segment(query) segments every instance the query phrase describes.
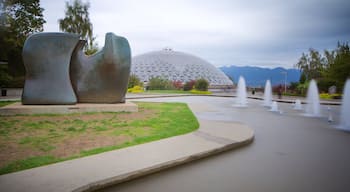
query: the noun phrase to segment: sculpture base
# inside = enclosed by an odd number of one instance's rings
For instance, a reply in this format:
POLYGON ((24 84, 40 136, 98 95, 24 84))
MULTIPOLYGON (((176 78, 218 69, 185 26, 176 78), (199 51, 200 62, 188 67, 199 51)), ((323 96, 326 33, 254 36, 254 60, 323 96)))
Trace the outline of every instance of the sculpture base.
POLYGON ((73 105, 22 105, 20 102, 12 104, 0 108, 0 115, 8 115, 27 114, 25 115, 32 114, 65 114, 74 113, 95 112, 137 112, 139 107, 135 104, 130 102, 111 104, 98 104, 84 103, 80 103, 73 105))

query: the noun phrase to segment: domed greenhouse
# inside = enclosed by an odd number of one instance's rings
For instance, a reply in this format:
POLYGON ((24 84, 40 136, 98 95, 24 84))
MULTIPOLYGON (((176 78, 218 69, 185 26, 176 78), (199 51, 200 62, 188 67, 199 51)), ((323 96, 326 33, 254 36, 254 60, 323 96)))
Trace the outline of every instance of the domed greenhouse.
POLYGON ((166 48, 160 51, 155 51, 136 56, 132 58, 131 74, 134 74, 140 78, 140 80, 146 82, 153 77, 161 77, 173 81, 180 81, 184 83, 189 81, 198 79, 203 78, 208 81, 210 86, 233 85, 232 81, 221 71, 208 62, 200 58, 190 54, 185 53, 171 50, 173 49, 166 48))

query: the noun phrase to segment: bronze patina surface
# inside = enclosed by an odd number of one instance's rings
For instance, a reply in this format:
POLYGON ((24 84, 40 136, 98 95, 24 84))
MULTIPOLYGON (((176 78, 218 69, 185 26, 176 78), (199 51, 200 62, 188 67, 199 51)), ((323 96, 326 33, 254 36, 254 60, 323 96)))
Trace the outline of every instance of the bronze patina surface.
POLYGON ((38 33, 28 37, 24 45, 23 52, 23 58, 26 71, 26 79, 22 97, 22 104, 39 104, 65 105, 78 103, 124 103, 130 70, 131 62, 131 53, 129 44, 126 38, 117 36, 112 33, 107 33, 105 39, 105 45, 102 50, 91 56, 86 56, 83 51, 85 44, 85 40, 79 40, 79 35, 67 33, 38 33))
POLYGON ((81 40, 76 47, 71 58, 71 68, 70 73, 73 87, 77 96, 79 103, 121 103, 125 102, 125 94, 127 90, 127 86, 129 77, 131 62, 131 55, 129 43, 125 38, 117 36, 112 33, 107 33, 105 37, 105 45, 102 50, 90 56, 85 56, 83 49, 86 41, 81 40))
POLYGON ((26 77, 22 97, 22 104, 54 104, 58 105, 67 104, 76 104, 77 99, 72 87, 69 74, 70 62, 71 56, 74 49, 79 40, 79 35, 67 33, 37 33, 28 37, 24 44, 22 55, 24 64, 26 71, 26 77))

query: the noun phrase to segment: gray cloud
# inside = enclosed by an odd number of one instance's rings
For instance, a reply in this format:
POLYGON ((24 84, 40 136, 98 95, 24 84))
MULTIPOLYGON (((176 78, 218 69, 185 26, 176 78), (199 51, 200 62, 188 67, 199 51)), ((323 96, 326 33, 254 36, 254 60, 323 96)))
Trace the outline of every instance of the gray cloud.
MULTIPOLYGON (((130 0, 90 0, 90 17, 94 26, 94 32, 101 47, 104 43, 104 34, 110 31, 128 38, 134 55, 160 49, 167 46, 180 51, 188 52, 203 58, 217 66, 230 65, 249 65, 273 67, 280 66, 291 67, 296 63, 302 52, 306 51, 311 47, 321 50, 335 48, 337 41, 348 41, 350 36, 350 14, 348 10, 350 6, 350 0, 298 0, 291 2, 287 1, 269 0, 264 1, 254 0, 250 1, 224 0, 213 1, 205 0, 150 0, 146 1, 130 0)), ((44 25, 45 31, 58 31, 58 19, 64 16, 65 1, 56 1, 42 0, 42 5, 45 9, 44 16, 48 23, 44 25)))

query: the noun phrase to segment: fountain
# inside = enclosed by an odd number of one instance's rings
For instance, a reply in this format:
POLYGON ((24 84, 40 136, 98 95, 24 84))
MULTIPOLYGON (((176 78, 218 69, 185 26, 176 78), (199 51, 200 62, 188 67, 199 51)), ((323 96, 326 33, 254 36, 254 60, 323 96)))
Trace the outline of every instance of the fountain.
POLYGON ((267 80, 265 85, 264 94, 264 101, 263 106, 267 107, 271 107, 272 103, 272 91, 271 84, 270 80, 267 80))
POLYGON ((276 101, 273 101, 271 105, 270 111, 275 112, 279 112, 278 107, 278 105, 276 101))
POLYGON ((328 120, 326 120, 330 123, 334 122, 333 121, 333 118, 331 108, 330 106, 327 107, 328 115, 328 120))
POLYGON ((319 94, 316 82, 314 79, 312 79, 309 85, 307 95, 307 101, 306 110, 305 108, 306 113, 305 116, 315 117, 319 117, 321 116, 320 109, 320 105, 319 94))
POLYGON ((350 120, 349 116, 350 112, 350 79, 348 79, 345 84, 343 93, 341 109, 340 120, 340 125, 336 127, 339 129, 347 131, 350 131, 350 120))
POLYGON ((247 105, 247 96, 245 80, 241 75, 239 78, 237 89, 237 93, 236 104, 233 106, 240 107, 246 107, 247 105))
POLYGON ((298 99, 295 100, 294 108, 292 109, 298 110, 302 110, 302 108, 301 101, 298 99))

